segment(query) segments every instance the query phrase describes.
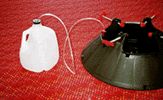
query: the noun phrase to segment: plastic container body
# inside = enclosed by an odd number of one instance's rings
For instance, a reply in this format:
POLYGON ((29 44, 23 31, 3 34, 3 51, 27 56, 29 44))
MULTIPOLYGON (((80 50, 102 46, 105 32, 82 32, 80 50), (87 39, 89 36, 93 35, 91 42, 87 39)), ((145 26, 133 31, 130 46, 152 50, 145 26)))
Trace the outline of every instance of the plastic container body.
POLYGON ((57 39, 55 32, 50 28, 42 25, 40 23, 38 24, 33 24, 32 27, 31 27, 23 32, 22 39, 22 41, 20 51, 20 60, 22 67, 30 71, 34 72, 38 72, 47 71, 51 69, 57 64, 59 57, 59 51, 57 39), (28 39, 27 37, 28 34, 28 39))

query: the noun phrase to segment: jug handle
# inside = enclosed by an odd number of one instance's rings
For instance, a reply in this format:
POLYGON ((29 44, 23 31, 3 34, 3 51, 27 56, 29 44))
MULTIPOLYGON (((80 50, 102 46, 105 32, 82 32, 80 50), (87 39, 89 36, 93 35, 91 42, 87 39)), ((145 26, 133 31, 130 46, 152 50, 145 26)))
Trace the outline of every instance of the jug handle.
POLYGON ((27 43, 26 38, 29 33, 28 31, 24 31, 22 35, 22 37, 21 48, 22 48, 26 49, 27 43))

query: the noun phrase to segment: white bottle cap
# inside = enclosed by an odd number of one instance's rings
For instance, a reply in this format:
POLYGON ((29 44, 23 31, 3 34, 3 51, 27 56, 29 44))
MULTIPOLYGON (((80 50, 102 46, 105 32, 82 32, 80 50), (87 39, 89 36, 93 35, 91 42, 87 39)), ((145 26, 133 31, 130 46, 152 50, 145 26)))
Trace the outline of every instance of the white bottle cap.
POLYGON ((33 19, 33 24, 40 24, 41 22, 41 20, 39 19, 33 19))

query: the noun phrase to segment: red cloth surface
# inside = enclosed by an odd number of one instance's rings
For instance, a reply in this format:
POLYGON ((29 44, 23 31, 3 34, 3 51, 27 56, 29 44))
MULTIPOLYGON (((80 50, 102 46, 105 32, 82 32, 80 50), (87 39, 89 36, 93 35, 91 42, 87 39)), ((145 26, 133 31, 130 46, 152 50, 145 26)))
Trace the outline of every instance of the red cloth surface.
MULTIPOLYGON (((80 57, 82 51, 89 41, 90 41, 96 37, 102 29, 99 23, 91 21, 86 21, 79 24, 74 28, 71 34, 71 38, 73 45, 73 51, 74 51, 77 74, 73 75, 66 69, 62 59, 63 57, 63 42, 65 38, 65 32, 62 25, 55 19, 50 17, 46 17, 42 18, 42 24, 50 27, 56 31, 58 39, 60 51, 60 58, 58 64, 51 70, 47 72, 37 73, 33 73, 26 70, 21 67, 19 59, 19 48, 20 48, 22 32, 28 28, 32 25, 32 19, 37 17, 44 13, 49 12, 58 15, 65 23, 68 28, 76 21, 81 18, 86 17, 94 17, 98 18, 101 13, 105 12, 108 17, 112 18, 116 17, 121 18, 123 22, 128 21, 141 21, 144 17, 149 16, 156 15, 156 17, 153 21, 153 23, 158 29, 163 30, 163 12, 162 14, 163 6, 163 0, 1 0, 0 3, 0 99, 63 99, 63 100, 67 99, 74 100, 78 99, 89 100, 87 99, 97 100, 95 99, 104 100, 134 99, 141 100, 159 100, 163 99, 163 89, 154 90, 148 91, 141 91, 127 90, 112 86, 102 82, 96 79, 89 74, 84 68, 81 62, 80 57)), ((71 61, 67 50, 66 57, 69 65, 71 61)), ((111 23, 104 19, 102 20, 106 27, 111 23)))

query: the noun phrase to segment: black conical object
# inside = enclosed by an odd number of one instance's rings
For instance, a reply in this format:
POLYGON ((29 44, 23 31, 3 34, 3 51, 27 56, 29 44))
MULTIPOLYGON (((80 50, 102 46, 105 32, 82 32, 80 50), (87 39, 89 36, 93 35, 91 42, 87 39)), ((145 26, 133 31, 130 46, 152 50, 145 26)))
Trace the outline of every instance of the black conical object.
POLYGON ((122 23, 120 19, 114 18, 110 26, 104 31, 106 31, 103 35, 101 34, 94 40, 91 42, 89 44, 83 51, 81 56, 82 62, 87 71, 95 77, 100 80, 109 84, 120 87, 128 89, 143 90, 158 89, 163 87, 163 32, 162 32, 155 28, 152 24, 152 19, 148 17, 143 20, 143 21, 139 23, 131 22, 125 22, 124 25, 122 23), (113 43, 111 41, 118 37, 122 38, 121 39, 113 43))

